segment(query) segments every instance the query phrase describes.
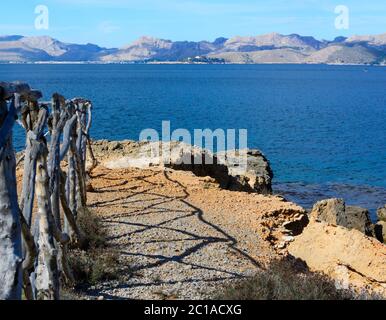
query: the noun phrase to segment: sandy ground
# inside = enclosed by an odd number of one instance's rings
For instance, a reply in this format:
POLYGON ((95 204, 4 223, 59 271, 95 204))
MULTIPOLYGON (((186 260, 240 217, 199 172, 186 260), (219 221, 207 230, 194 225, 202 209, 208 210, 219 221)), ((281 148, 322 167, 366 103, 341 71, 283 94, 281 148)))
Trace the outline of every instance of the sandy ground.
POLYGON ((92 172, 91 181, 94 191, 88 194, 89 208, 103 218, 103 223, 109 235, 108 246, 119 250, 121 264, 130 266, 133 274, 120 282, 109 282, 90 288, 89 295, 109 299, 206 299, 214 296, 224 283, 252 275, 278 254, 268 240, 273 221, 267 228, 267 217, 278 217, 283 213, 303 211, 301 208, 278 197, 221 190, 210 177, 199 178, 188 172, 157 169, 119 169, 112 170, 99 166, 92 172))

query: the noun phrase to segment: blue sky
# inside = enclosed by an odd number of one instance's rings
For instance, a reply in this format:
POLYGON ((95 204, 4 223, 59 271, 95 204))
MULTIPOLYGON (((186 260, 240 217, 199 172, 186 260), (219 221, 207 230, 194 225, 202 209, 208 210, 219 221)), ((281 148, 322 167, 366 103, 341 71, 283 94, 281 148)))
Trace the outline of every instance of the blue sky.
POLYGON ((315 36, 320 39, 331 39, 339 35, 368 34, 386 33, 386 0, 380 0, 252 0, 85 0, 7 0, 3 5, 2 15, 0 23, 0 34, 48 35, 67 42, 84 43, 90 42, 109 47, 120 47, 143 35, 147 35, 174 40, 213 40, 219 36, 231 37, 237 35, 255 35, 272 32, 277 32, 285 34, 296 33, 315 36), (336 16, 334 10, 337 5, 346 5, 350 11, 350 28, 346 30, 337 30, 334 23, 336 16), (49 10, 50 25, 48 30, 35 30, 34 23, 36 16, 34 12, 37 5, 46 5, 49 10))

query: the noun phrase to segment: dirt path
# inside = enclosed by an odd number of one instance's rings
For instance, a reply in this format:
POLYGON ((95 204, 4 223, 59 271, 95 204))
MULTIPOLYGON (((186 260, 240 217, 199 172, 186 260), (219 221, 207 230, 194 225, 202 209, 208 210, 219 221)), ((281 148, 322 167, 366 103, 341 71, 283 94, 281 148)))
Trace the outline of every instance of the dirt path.
POLYGON ((146 170, 132 169, 112 170, 99 167, 93 172, 92 185, 96 192, 89 193, 89 207, 103 218, 103 222, 109 234, 108 245, 119 250, 121 263, 131 266, 132 275, 120 283, 110 282, 91 288, 89 294, 110 299, 205 299, 212 297, 220 284, 252 275, 270 259, 276 255, 267 241, 261 238, 261 227, 258 217, 276 209, 299 209, 294 205, 283 201, 275 197, 268 197, 252 194, 220 190, 210 178, 198 178, 189 173, 158 169, 146 170))

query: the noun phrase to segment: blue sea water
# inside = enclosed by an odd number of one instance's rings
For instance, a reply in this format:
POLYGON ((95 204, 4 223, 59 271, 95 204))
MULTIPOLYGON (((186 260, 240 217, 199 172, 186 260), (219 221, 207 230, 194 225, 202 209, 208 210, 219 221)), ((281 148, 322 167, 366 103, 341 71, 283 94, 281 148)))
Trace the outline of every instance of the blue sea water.
MULTIPOLYGON (((172 129, 183 128, 189 129, 222 128, 248 129, 248 147, 261 149, 270 160, 275 174, 275 191, 309 208, 317 200, 332 196, 344 197, 349 204, 365 206, 373 211, 386 202, 386 68, 376 67, 309 65, 0 65, 0 81, 22 80, 43 91, 47 100, 56 90, 67 97, 84 96, 94 101, 94 121, 92 135, 94 139, 138 139, 140 131, 146 128, 161 130, 161 120, 171 120, 172 129)), ((24 139, 21 130, 15 129, 16 147, 23 148, 24 139)))

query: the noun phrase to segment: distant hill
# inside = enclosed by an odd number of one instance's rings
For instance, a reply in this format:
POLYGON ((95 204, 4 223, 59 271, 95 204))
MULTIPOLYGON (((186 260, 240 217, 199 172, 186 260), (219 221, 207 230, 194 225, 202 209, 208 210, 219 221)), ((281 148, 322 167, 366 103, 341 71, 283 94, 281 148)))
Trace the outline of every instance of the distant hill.
POLYGON ((97 61, 103 56, 116 51, 115 49, 110 49, 102 48, 96 45, 91 44, 81 45, 64 43, 47 36, 35 37, 26 37, 14 35, 12 36, 0 36, 0 61, 5 62, 25 62, 48 61, 97 61))
POLYGON ((104 48, 94 44, 74 44, 62 42, 47 36, 35 37, 26 37, 18 35, 0 36, 0 62, 61 62, 65 61, 74 62, 101 62, 108 63, 131 62, 162 62, 193 61, 197 57, 204 57, 209 61, 223 61, 229 63, 323 63, 350 64, 386 64, 386 34, 345 37, 338 37, 332 41, 318 40, 312 37, 294 34, 286 35, 275 33, 246 37, 237 36, 229 39, 219 38, 212 42, 206 41, 195 42, 191 41, 176 41, 147 37, 142 37, 128 45, 118 48, 104 48))
POLYGON ((225 40, 221 41, 216 40, 213 43, 205 41, 197 42, 181 41, 173 42, 169 40, 166 40, 149 37, 142 37, 131 44, 121 48, 114 53, 101 58, 102 61, 143 61, 148 60, 171 61, 178 61, 197 56, 202 56, 216 51, 222 47, 225 40))

